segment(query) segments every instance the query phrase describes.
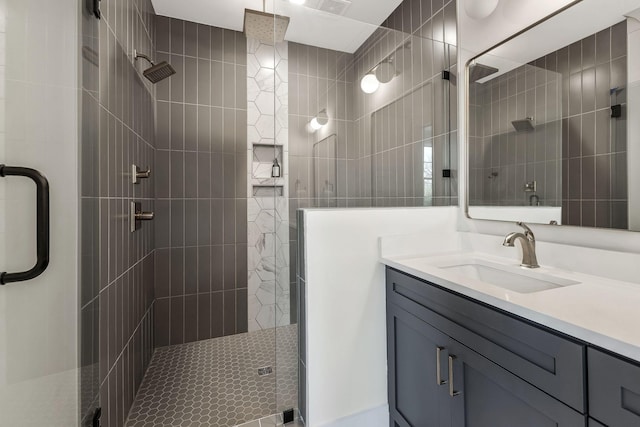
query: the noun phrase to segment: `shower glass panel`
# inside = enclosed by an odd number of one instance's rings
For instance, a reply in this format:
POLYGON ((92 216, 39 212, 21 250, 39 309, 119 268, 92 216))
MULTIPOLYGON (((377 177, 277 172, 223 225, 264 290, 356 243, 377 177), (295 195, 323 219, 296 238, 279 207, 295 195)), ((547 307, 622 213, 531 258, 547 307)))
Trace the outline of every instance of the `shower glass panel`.
MULTIPOLYGON (((78 361, 80 316, 90 324, 97 324, 96 287, 78 287, 78 232, 79 190, 77 157, 79 140, 78 31, 80 19, 77 0, 46 2, 34 0, 1 0, 0 6, 0 161, 3 165, 34 169, 47 178, 49 184, 50 262, 44 272, 33 279, 0 285, 0 426, 42 425, 61 426, 79 426, 79 379, 94 391, 97 387, 97 363, 88 354, 94 347, 82 348, 82 373, 78 361)), ((36 186, 29 178, 3 175, 0 179, 0 271, 12 273, 29 270, 36 263, 36 186)))
MULTIPOLYGON (((272 241, 273 281, 249 284, 249 309, 251 313, 252 290, 267 288, 272 294, 272 321, 275 326, 275 408, 277 413, 291 409, 304 420, 307 416, 306 388, 305 297, 304 283, 297 280, 299 244, 296 210, 307 208, 330 208, 444 206, 457 204, 457 106, 455 1, 431 10, 431 2, 401 2, 395 11, 380 25, 349 19, 349 12, 321 11, 323 2, 307 2, 303 7, 276 0, 274 14, 292 16, 286 39, 271 49, 274 67, 273 88, 272 159, 262 167, 272 166, 278 160, 281 176, 271 178, 273 215, 272 241), (365 35, 339 42, 340 37, 326 35, 329 28, 339 34, 343 27, 358 28, 365 35), (306 28, 304 38, 295 27, 306 28), (296 8, 303 8, 304 14, 296 13, 296 8)), ((252 117, 250 101, 247 116, 252 117)), ((247 68, 251 75, 251 58, 247 68)), ((249 125, 249 142, 253 131, 249 125)))

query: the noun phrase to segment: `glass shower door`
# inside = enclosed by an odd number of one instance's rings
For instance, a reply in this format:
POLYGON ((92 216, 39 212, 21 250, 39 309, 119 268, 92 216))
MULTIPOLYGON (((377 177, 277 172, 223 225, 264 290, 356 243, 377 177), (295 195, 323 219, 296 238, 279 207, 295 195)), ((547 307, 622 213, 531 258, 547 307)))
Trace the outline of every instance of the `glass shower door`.
MULTIPOLYGON (((77 0, 46 2, 38 0, 1 0, 0 5, 0 163, 9 166, 29 168, 38 171, 48 179, 50 188, 50 263, 45 272, 33 279, 0 285, 0 426, 36 425, 73 426, 78 424, 78 261, 78 168, 78 49, 79 4, 77 0)), ((0 272, 16 272, 28 270, 36 263, 36 187, 30 179, 17 176, 0 177, 0 272)))

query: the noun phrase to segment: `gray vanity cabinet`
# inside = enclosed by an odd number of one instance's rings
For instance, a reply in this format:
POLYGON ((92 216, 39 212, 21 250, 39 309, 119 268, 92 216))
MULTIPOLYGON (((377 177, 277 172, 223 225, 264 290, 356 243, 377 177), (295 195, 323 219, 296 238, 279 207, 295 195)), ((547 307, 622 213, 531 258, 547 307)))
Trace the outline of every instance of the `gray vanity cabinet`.
POLYGON ((410 427, 563 427, 585 426, 585 417, 451 338, 414 315, 389 303, 388 314, 389 402, 390 406, 391 426, 410 427))
POLYGON ((570 346, 566 347, 562 339, 554 335, 546 341, 536 332, 549 333, 541 330, 529 331, 530 326, 496 311, 502 318, 494 318, 475 311, 480 305, 394 270, 387 268, 387 306, 390 427, 507 427, 520 426, 542 427, 551 426, 570 427, 587 425, 585 411, 577 411, 570 406, 584 407, 583 373, 584 350, 582 345, 567 341, 570 346), (554 367, 552 376, 544 365, 547 357, 552 357, 554 367), (537 354, 529 355, 525 350, 532 341, 536 343, 537 354), (571 404, 562 401, 556 396, 567 396, 571 404), (456 299, 446 301, 448 294, 456 299), (472 318, 477 319, 475 323, 467 323, 472 318), (548 373, 545 379, 539 372, 548 373))
POLYGON ((449 346, 450 338, 436 329, 407 312, 389 304, 387 319, 388 327, 389 391, 390 413, 392 419, 400 427, 420 426, 425 427, 440 427, 451 426, 451 403, 445 383, 446 367, 438 364, 438 357, 446 362, 445 348, 449 346))
POLYGON ((589 411, 591 417, 610 427, 619 427, 640 426, 640 367, 628 362, 595 349, 589 347, 588 352, 589 400, 589 411))

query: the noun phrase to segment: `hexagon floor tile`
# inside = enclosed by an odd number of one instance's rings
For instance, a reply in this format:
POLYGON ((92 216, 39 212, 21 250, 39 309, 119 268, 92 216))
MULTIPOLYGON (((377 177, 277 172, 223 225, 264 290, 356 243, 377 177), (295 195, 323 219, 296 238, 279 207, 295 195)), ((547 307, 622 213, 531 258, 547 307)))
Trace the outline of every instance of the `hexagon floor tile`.
POLYGON ((285 409, 297 407, 297 324, 287 326, 179 345, 160 348, 156 350, 126 422, 126 427, 159 426, 199 426, 230 427, 272 415, 285 409), (258 367, 273 366, 273 374, 258 377, 258 367))

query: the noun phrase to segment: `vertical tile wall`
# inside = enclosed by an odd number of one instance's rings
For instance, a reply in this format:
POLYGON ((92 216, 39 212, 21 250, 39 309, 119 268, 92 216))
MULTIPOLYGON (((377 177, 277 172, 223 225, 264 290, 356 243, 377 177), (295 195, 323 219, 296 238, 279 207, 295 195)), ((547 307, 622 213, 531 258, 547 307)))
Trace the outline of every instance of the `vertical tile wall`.
POLYGON ((469 96, 470 107, 474 114, 471 119, 469 160, 470 176, 470 204, 475 205, 520 206, 539 203, 543 206, 561 206, 562 192, 561 156, 562 152, 562 75, 545 67, 545 58, 517 68, 484 83, 472 83, 469 96), (517 132, 511 123, 515 120, 523 120, 529 117, 533 118, 534 131, 517 132), (524 192, 525 183, 536 181, 536 192, 524 192))
POLYGON ((122 1, 106 0, 101 2, 102 19, 98 20, 83 8, 90 2, 83 2, 82 39, 82 83, 81 202, 81 359, 83 368, 81 372, 81 412, 86 426, 96 406, 102 407, 102 426, 123 426, 153 352, 154 224, 146 222, 140 231, 130 234, 128 221, 129 203, 134 200, 142 202, 145 211, 154 211, 154 188, 149 179, 134 187, 130 180, 131 163, 154 169, 154 128, 155 88, 140 74, 147 65, 133 61, 134 48, 154 57, 154 11, 150 0, 136 0, 122 1))
POLYGON ((156 287, 155 320, 156 346, 178 344, 247 331, 247 150, 246 39, 242 33, 158 16, 156 32, 158 59, 170 62, 178 72, 176 76, 157 85, 156 218, 156 287))
POLYGON ((628 224, 626 103, 627 89, 627 25, 624 21, 610 28, 606 29, 547 56, 547 63, 557 63, 557 71, 563 74, 563 154, 563 224, 626 229, 628 224), (611 106, 616 104, 623 105, 623 117, 611 118, 611 106))
POLYGON ((391 59, 397 75, 388 83, 384 84, 373 94, 366 94, 358 88, 355 93, 355 131, 357 143, 354 153, 358 162, 358 181, 356 197, 369 199, 372 206, 418 206, 457 204, 457 143, 456 6, 455 1, 429 0, 405 0, 383 24, 384 28, 377 31, 355 54, 355 76, 359 86, 360 79, 381 62, 391 59), (451 73, 451 80, 443 80, 442 73, 445 69, 451 73), (443 168, 451 171, 451 178, 443 178, 443 168), (425 153, 425 149, 431 151, 432 163, 425 153), (431 182, 425 180, 425 173, 430 173, 431 182))

